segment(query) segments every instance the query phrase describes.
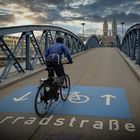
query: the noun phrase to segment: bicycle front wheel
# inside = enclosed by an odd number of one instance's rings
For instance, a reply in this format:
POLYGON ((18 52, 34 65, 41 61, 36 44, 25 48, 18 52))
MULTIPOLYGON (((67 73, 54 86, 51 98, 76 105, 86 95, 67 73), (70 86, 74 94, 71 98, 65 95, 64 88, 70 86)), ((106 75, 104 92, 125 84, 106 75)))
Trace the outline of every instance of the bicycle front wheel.
POLYGON ((38 89, 37 93, 36 93, 34 105, 35 107, 35 111, 38 116, 43 117, 46 115, 47 115, 47 114, 49 111, 50 107, 52 103, 52 99, 47 100, 45 96, 44 89, 45 87, 44 82, 38 89))
POLYGON ((70 79, 68 75, 66 73, 65 76, 63 85, 61 85, 60 90, 61 99, 64 101, 66 101, 69 95, 70 91, 70 79))

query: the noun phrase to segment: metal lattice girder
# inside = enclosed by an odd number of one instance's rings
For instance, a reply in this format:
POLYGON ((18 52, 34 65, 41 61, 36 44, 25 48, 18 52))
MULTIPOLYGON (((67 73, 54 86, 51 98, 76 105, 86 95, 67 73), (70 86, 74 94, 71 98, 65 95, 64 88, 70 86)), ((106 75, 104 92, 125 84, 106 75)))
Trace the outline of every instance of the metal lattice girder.
POLYGON ((136 39, 136 33, 135 35, 134 31, 132 31, 132 45, 131 43, 132 47, 132 51, 131 58, 133 60, 135 60, 135 51, 136 39))
POLYGON ((40 45, 42 49, 44 47, 44 52, 43 50, 41 50, 45 53, 47 49, 50 45, 49 36, 47 31, 45 29, 42 33, 41 38, 39 42, 39 47, 40 45), (44 44, 44 45, 43 45, 43 44, 44 44), (44 46, 45 45, 45 47, 44 46))
POLYGON ((0 36, 7 34, 11 34, 23 32, 38 31, 48 31, 50 33, 51 31, 58 32, 58 31, 65 34, 65 33, 70 36, 72 36, 77 40, 82 43, 81 39, 73 33, 70 31, 63 28, 54 26, 42 25, 29 25, 25 26, 20 26, 10 27, 0 28, 0 36))
POLYGON ((96 35, 92 35, 86 39, 85 44, 87 48, 86 49, 94 48, 99 47, 100 47, 99 42, 99 41, 96 35))
POLYGON ((116 39, 115 43, 116 41, 116 47, 120 48, 121 46, 120 38, 117 34, 116 39))
POLYGON ((136 63, 140 65, 140 24, 136 24, 134 25, 127 30, 127 32, 126 32, 122 42, 122 44, 120 48, 125 54, 128 54, 126 55, 132 59, 132 60, 136 61, 136 63))
POLYGON ((131 57, 131 52, 132 54, 131 49, 132 48, 131 45, 132 45, 131 42, 131 34, 129 34, 128 37, 128 57, 131 57))
POLYGON ((41 51, 38 43, 33 32, 31 32, 30 37, 30 39, 35 51, 35 55, 33 59, 32 66, 33 68, 37 62, 37 60, 39 60, 41 65, 43 65, 45 62, 44 58, 41 51))
POLYGON ((51 31, 49 29, 48 34, 48 39, 50 44, 53 44, 54 42, 54 41, 51 31))
POLYGON ((137 64, 139 64, 140 66, 140 29, 139 27, 138 34, 138 41, 137 46, 138 44, 138 50, 137 54, 138 54, 137 58, 137 62, 136 60, 137 64))
POLYGON ((21 44, 22 38, 24 35, 24 33, 23 33, 20 38, 17 45, 14 50, 13 52, 9 49, 7 45, 4 41, 2 37, 0 37, 0 43, 1 41, 0 46, 2 50, 5 54, 7 57, 8 61, 6 67, 5 67, 3 72, 0 78, 0 79, 4 79, 7 78, 9 72, 13 64, 14 66, 18 72, 25 72, 24 70, 18 61, 16 57, 20 48, 21 48, 21 44))
POLYGON ((63 28, 58 27, 54 26, 42 25, 28 25, 26 26, 18 26, 10 27, 0 28, 0 35, 1 37, 0 46, 4 52, 7 57, 8 61, 8 62, 7 66, 6 66, 2 76, 4 78, 6 78, 11 69, 12 65, 14 65, 18 72, 24 72, 24 71, 20 64, 17 60, 18 51, 20 50, 20 43, 22 42, 23 36, 20 37, 18 45, 16 46, 19 46, 15 48, 13 52, 11 52, 11 51, 5 43, 6 42, 3 42, 2 36, 4 36, 8 34, 12 34, 21 33, 25 35, 24 41, 26 56, 25 54, 26 70, 32 70, 32 69, 36 64, 36 63, 39 58, 40 64, 45 63, 44 56, 45 53, 41 53, 43 49, 41 48, 45 48, 43 52, 45 52, 46 49, 51 46, 52 43, 54 43, 55 39, 58 34, 62 34, 64 36, 65 44, 70 50, 72 54, 79 53, 79 52, 87 50, 89 48, 85 45, 84 45, 80 38, 70 31, 63 28), (36 41, 39 40, 39 39, 34 36, 34 31, 42 31, 42 35, 39 43, 36 41), (32 60, 31 58, 32 53, 31 55, 30 47, 31 43, 34 48, 35 55, 34 56, 32 60))

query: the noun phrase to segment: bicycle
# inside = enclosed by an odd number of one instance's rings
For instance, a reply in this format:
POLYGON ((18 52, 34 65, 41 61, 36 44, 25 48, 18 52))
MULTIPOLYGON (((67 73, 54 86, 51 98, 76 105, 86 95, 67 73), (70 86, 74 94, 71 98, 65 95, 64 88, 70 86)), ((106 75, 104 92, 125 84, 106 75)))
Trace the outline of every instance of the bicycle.
MULTIPOLYGON (((53 93, 57 91, 59 97, 60 94, 62 100, 65 101, 66 101, 69 95, 70 91, 70 79, 68 75, 66 73, 64 76, 64 81, 62 84, 59 78, 57 77, 51 77, 43 79, 40 79, 40 84, 37 91, 35 98, 34 107, 35 107, 35 111, 38 116, 43 117, 49 113, 49 110, 52 104, 53 104, 53 100, 55 100, 56 101, 54 96, 55 94, 53 93)), ((55 69, 51 68, 46 68, 46 69, 48 72, 55 69)), ((62 63, 63 65, 65 64, 69 64, 67 63, 62 63)))

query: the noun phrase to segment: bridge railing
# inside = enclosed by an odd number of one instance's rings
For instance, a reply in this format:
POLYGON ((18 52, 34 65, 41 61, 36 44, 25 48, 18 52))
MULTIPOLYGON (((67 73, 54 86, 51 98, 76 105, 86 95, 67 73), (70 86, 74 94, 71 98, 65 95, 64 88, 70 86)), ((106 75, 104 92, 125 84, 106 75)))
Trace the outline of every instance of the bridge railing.
POLYGON ((140 24, 136 24, 132 26, 127 30, 127 31, 124 36, 123 39, 120 49, 121 51, 125 53, 128 57, 130 57, 131 60, 135 61, 136 64, 140 65, 140 24))
POLYGON ((94 48, 101 47, 98 39, 97 36, 93 34, 94 35, 92 35, 88 37, 87 38, 84 42, 85 46, 86 44, 87 49, 94 48))
POLYGON ((84 51, 88 49, 83 43, 78 36, 68 30, 58 27, 54 26, 40 25, 29 25, 27 26, 20 26, 10 27, 0 28, 0 47, 7 59, 7 63, 0 77, 0 79, 6 79, 8 76, 12 67, 14 66, 17 71, 17 72, 22 73, 26 72, 26 70, 33 70, 37 64, 38 63, 42 64, 41 65, 45 64, 45 60, 44 55, 47 48, 51 46, 51 44, 55 42, 55 38, 60 34, 64 37, 64 41, 65 45, 69 48, 72 55, 84 51), (11 34, 10 35, 15 34, 13 35, 17 34, 20 36, 18 42, 14 48, 12 50, 8 45, 4 38, 7 35, 11 34), (17 58, 19 56, 19 52, 21 52, 21 49, 24 49, 24 54, 22 54, 25 58, 25 67, 23 67, 17 58), (36 34, 34 33, 39 31, 40 32, 40 36, 38 35, 34 35, 36 34))

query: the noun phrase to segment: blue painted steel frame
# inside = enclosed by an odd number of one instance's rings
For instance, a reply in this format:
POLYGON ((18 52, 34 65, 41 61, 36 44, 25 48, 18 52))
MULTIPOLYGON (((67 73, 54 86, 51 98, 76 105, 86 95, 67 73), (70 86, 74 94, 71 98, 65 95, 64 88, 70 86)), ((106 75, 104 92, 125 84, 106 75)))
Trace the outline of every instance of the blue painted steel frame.
MULTIPOLYGON (((99 42, 96 36, 95 35, 89 38, 85 44, 82 42, 80 38, 70 31, 60 27, 44 25, 29 25, 25 26, 18 26, 10 27, 0 28, 0 36, 4 36, 8 34, 21 33, 27 34, 26 35, 25 40, 26 42, 26 55, 25 53, 26 59, 26 70, 32 70, 34 67, 32 61, 33 61, 35 62, 36 62, 35 57, 36 57, 40 60, 41 56, 43 61, 44 59, 42 53, 39 48, 40 43, 35 45, 39 45, 36 47, 34 46, 34 49, 39 49, 38 51, 40 51, 39 54, 40 55, 39 57, 36 50, 35 51, 35 55, 33 59, 31 58, 32 56, 30 49, 31 49, 31 41, 30 43, 32 37, 30 36, 34 35, 34 31, 43 31, 42 36, 40 40, 40 42, 44 35, 45 35, 45 39, 44 44, 45 45, 44 49, 48 48, 49 47, 51 43, 53 43, 55 38, 54 39, 52 35, 52 32, 55 32, 55 37, 56 37, 57 34, 61 34, 64 36, 65 40, 65 45, 70 49, 71 53, 71 54, 75 54, 84 51, 93 47, 97 47, 99 46, 99 42)), ((9 74, 11 67, 6 74, 2 79, 3 79, 7 78, 8 72, 9 74)), ((17 59, 14 53, 12 55, 15 56, 15 57, 16 61, 17 59)), ((34 36, 34 40, 36 40, 35 36, 34 36)), ((25 38, 22 38, 20 39, 24 39, 25 38)), ((23 69, 22 66, 21 69, 23 69)), ((3 72, 4 73, 5 69, 3 72)), ((33 43, 32 44, 33 46, 33 43)), ((41 64, 41 61, 40 62, 41 64)), ((44 62, 45 64, 45 61, 44 62)))
POLYGON ((31 70, 32 69, 31 66, 31 61, 30 48, 30 34, 27 33, 26 36, 26 70, 31 70))
POLYGON ((123 53, 124 52, 127 56, 131 58, 131 60, 134 60, 136 64, 140 65, 140 23, 138 24, 136 24, 130 27, 125 34, 125 35, 122 42, 120 49, 123 53))

